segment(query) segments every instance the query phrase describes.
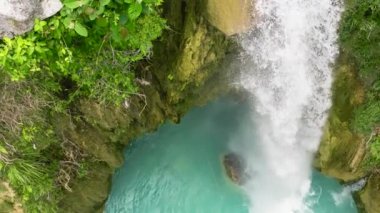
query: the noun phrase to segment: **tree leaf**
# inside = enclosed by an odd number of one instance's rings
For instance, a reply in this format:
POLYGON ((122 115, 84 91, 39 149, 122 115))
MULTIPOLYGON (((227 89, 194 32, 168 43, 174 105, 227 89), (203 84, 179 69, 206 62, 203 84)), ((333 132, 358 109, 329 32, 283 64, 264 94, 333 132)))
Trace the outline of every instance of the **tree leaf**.
POLYGON ((7 154, 8 153, 6 149, 2 146, 0 144, 0 153, 7 154))
POLYGON ((66 28, 73 29, 74 27, 74 25, 73 18, 69 17, 65 17, 67 18, 64 18, 62 22, 63 22, 63 23, 66 28))
POLYGON ((66 0, 68 1, 64 1, 64 5, 68 8, 73 9, 77 8, 81 6, 81 1, 75 0, 66 0))
POLYGON ((86 28, 81 23, 77 22, 75 24, 74 30, 80 35, 84 37, 87 37, 88 36, 88 32, 86 28))
POLYGON ((86 4, 88 4, 89 0, 67 0, 63 3, 67 8, 74 9, 80 7, 86 4))
POLYGON ((131 20, 134 20, 139 17, 142 12, 142 5, 138 3, 134 3, 130 5, 128 9, 128 15, 131 20))
POLYGON ((110 0, 100 0, 99 3, 100 1, 100 6, 105 6, 109 4, 110 2, 110 0))

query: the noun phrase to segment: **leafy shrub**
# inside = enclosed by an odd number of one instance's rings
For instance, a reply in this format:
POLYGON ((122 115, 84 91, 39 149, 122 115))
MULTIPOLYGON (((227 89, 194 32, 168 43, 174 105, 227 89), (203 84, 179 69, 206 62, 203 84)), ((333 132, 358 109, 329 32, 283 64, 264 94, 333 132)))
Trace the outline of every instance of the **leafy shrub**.
POLYGON ((342 23, 340 29, 340 38, 343 50, 352 55, 356 60, 359 66, 359 72, 362 78, 370 84, 379 77, 380 73, 380 4, 380 0, 354 0, 349 3, 345 12, 344 13, 342 23))
POLYGON ((59 191, 55 187, 54 181, 57 168, 55 161, 51 161, 45 157, 42 153, 45 147, 55 142, 52 135, 52 130, 41 129, 36 126, 28 126, 23 128, 20 137, 10 143, 4 140, 0 141, 0 173, 11 185, 19 195, 24 205, 24 209, 28 212, 54 212, 56 208, 57 196, 59 195, 59 191))
POLYGON ((137 88, 134 82, 134 69, 137 62, 149 56, 153 41, 160 36, 165 25, 165 21, 160 17, 157 8, 161 4, 161 0, 102 0, 98 1, 80 0, 66 0, 60 14, 46 21, 36 20, 34 30, 25 36, 19 36, 13 39, 5 38, 0 45, 0 70, 9 74, 13 81, 18 81, 26 79, 39 79, 49 91, 61 92, 68 89, 70 93, 69 101, 78 96, 84 96, 93 98, 103 102, 119 103, 131 93, 136 92, 137 88), (59 85, 63 82, 70 82, 70 85, 59 85))
POLYGON ((78 98, 90 98, 104 104, 120 104, 130 95, 136 93, 138 89, 134 82, 135 72, 142 62, 151 56, 152 42, 160 36, 165 26, 165 20, 160 17, 158 8, 163 0, 63 0, 64 7, 57 15, 47 20, 36 20, 34 30, 25 35, 12 38, 4 38, 0 42, 0 88, 2 92, 0 96, 2 103, 0 107, 0 173, 11 185, 21 197, 26 212, 56 212, 61 193, 69 188, 61 184, 68 184, 68 180, 58 181, 61 173, 70 172, 70 178, 82 178, 86 176, 87 164, 83 154, 79 148, 59 140, 49 121, 50 112, 65 112, 71 103, 78 98), (79 156, 74 159, 80 168, 62 168, 61 162, 67 160, 71 152, 79 156))
POLYGON ((380 137, 377 137, 371 145, 371 153, 374 158, 378 161, 380 162, 380 137))
POLYGON ((340 30, 340 40, 342 49, 345 53, 353 58, 357 65, 360 77, 364 84, 366 92, 366 99, 363 104, 354 110, 354 117, 352 121, 352 126, 355 131, 362 133, 369 133, 376 125, 380 123, 380 0, 352 0, 347 2, 347 7, 344 13, 340 30))
POLYGON ((370 91, 367 91, 366 98, 366 102, 362 105, 357 108, 354 113, 354 118, 352 123, 355 130, 356 130, 363 133, 370 133, 377 124, 380 124, 380 80, 376 82, 371 86, 370 91))

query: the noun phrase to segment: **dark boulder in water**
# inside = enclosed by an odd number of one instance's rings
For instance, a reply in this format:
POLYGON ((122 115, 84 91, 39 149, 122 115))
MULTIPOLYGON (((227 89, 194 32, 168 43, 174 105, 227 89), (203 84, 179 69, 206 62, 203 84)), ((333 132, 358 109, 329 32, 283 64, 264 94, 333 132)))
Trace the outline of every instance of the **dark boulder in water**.
POLYGON ((247 178, 246 169, 246 165, 243 158, 237 154, 235 153, 228 153, 223 156, 223 164, 227 175, 233 182, 238 184, 240 185, 244 184, 247 178))

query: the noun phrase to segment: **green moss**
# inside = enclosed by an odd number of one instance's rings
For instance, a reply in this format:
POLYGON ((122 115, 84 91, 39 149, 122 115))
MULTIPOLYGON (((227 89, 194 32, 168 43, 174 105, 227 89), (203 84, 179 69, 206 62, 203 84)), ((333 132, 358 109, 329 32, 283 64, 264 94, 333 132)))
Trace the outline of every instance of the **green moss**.
POLYGON ((342 18, 342 23, 339 31, 341 44, 343 51, 350 54, 355 60, 359 67, 359 73, 361 78, 364 79, 366 84, 370 85, 379 78, 380 71, 380 45, 380 9, 378 0, 351 0, 346 2, 346 9, 342 18))
POLYGON ((326 174, 346 181, 352 181, 362 176, 364 172, 361 166, 365 153, 365 147, 360 137, 353 132, 350 127, 350 123, 352 118, 354 109, 363 102, 364 90, 357 76, 353 65, 348 64, 346 58, 341 57, 339 66, 335 72, 335 81, 333 87, 333 106, 331 110, 327 125, 325 127, 324 134, 316 160, 316 167, 326 174))
POLYGON ((114 170, 104 163, 98 162, 92 162, 89 166, 91 169, 85 178, 75 181, 72 188, 72 192, 66 192, 63 198, 60 203, 58 212, 67 213, 65 212, 76 213, 90 213, 103 212, 103 207, 108 195, 110 189, 111 181, 110 175, 111 176, 114 170))
POLYGON ((342 23, 339 30, 340 34, 340 40, 342 51, 352 59, 356 65, 359 76, 363 83, 365 92, 365 103, 355 108, 354 116, 352 122, 352 127, 354 131, 365 134, 369 134, 376 126, 380 124, 380 48, 380 2, 376 0, 350 0, 352 1, 347 1, 346 10, 343 15, 342 23))
POLYGON ((365 188, 362 192, 359 193, 359 197, 361 201, 365 208, 365 212, 368 213, 379 213, 380 207, 380 175, 378 174, 374 174, 369 177, 367 184, 365 188))
POLYGON ((341 50, 342 57, 337 64, 336 80, 334 84, 333 95, 333 106, 317 158, 316 164, 322 171, 331 176, 345 180, 352 180, 367 175, 371 176, 363 192, 358 196, 359 200, 358 205, 364 209, 363 211, 371 213, 378 213, 380 208, 378 204, 380 200, 378 171, 376 137, 376 128, 380 123, 380 50, 379 46, 380 42, 380 2, 377 0, 347 0, 346 3, 346 9, 343 15, 341 25, 339 30, 341 50))
MULTIPOLYGON (((169 103, 173 105, 179 104, 178 108, 184 108, 186 112, 186 100, 198 95, 205 82, 212 76, 218 63, 224 58, 226 50, 230 44, 223 34, 208 24, 208 23, 202 16, 205 6, 201 1, 195 0, 186 2, 182 2, 181 5, 173 5, 178 8, 185 8, 186 14, 182 24, 177 23, 174 27, 179 26, 183 26, 179 34, 179 38, 173 39, 174 42, 167 48, 163 48, 159 45, 156 46, 158 57, 156 58, 155 63, 158 68, 155 74, 159 80, 161 86, 166 92, 165 96, 169 103)), ((172 35, 165 35, 168 39, 172 40, 172 35)), ((174 17, 178 17, 170 13, 168 14, 174 17)), ((183 12, 181 10, 177 12, 183 12)))
POLYGON ((3 201, 1 202, 0 203, 0 212, 12 212, 14 210, 13 207, 13 203, 7 202, 8 201, 3 201))

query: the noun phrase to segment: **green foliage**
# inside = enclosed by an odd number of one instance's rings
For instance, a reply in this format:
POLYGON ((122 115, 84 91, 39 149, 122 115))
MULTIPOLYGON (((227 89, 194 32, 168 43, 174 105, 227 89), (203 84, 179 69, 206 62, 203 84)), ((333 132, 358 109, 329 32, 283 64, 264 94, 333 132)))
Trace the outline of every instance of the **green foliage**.
POLYGON ((85 163, 81 163, 78 171, 78 178, 84 178, 86 177, 88 173, 89 165, 87 162, 83 162, 85 163))
POLYGON ((354 118, 352 122, 352 126, 355 131, 363 133, 371 132, 374 127, 380 123, 380 39, 380 0, 352 0, 347 2, 347 7, 344 13, 340 30, 340 40, 342 49, 345 53, 353 58, 357 65, 360 77, 364 84, 366 92, 366 98, 363 105, 354 110, 354 118))
POLYGON ((380 80, 376 82, 371 86, 370 91, 367 91, 366 98, 366 102, 362 105, 357 108, 354 113, 354 118, 352 123, 355 130, 365 133, 370 133, 376 125, 380 124, 380 80))
POLYGON ((165 26, 165 20, 160 17, 158 8, 163 0, 63 0, 64 7, 59 14, 47 20, 36 20, 34 30, 25 35, 12 38, 4 38, 0 43, 0 100, 2 104, 0 108, 0 172, 2 177, 6 179, 21 197, 26 212, 56 212, 58 202, 67 182, 59 182, 60 173, 66 173, 61 163, 71 157, 69 153, 76 153, 79 157, 72 159, 77 167, 70 171, 70 178, 82 178, 87 175, 88 165, 78 149, 61 141, 48 121, 52 112, 66 112, 76 98, 89 98, 105 104, 120 104, 130 95, 139 92, 134 80, 136 71, 151 54, 152 42, 160 36, 165 26))
POLYGON ((368 169, 379 168, 380 166, 380 136, 375 137, 371 142, 370 140, 369 153, 366 159, 365 165, 367 168, 368 169))
POLYGON ((44 128, 36 126, 27 126, 22 129, 20 137, 11 144, 4 141, 0 141, 0 150, 1 154, 0 169, 1 173, 21 197, 24 207, 27 212, 54 212, 56 209, 56 203, 59 192, 56 190, 54 182, 55 174, 57 170, 57 163, 48 160, 42 153, 45 147, 56 142, 53 135, 53 131, 48 128, 44 128))
POLYGON ((69 101, 79 96, 90 97, 102 102, 108 102, 118 104, 130 94, 136 92, 137 88, 134 82, 134 71, 138 61, 149 56, 153 41, 160 36, 165 25, 165 21, 160 17, 156 7, 161 4, 161 0, 103 0, 99 1, 79 0, 67 0, 63 2, 64 6, 59 15, 45 21, 36 20, 34 31, 29 33, 25 36, 19 36, 13 39, 5 38, 0 45, 0 70, 8 74, 13 81, 36 79, 45 85, 47 91, 60 92, 69 89, 69 101), (61 85, 61 81, 67 82, 71 85, 61 85))
POLYGON ((360 75, 364 79, 370 84, 377 78, 378 80, 380 73, 380 4, 380 0, 352 0, 348 5, 342 19, 342 24, 340 28, 340 37, 343 50, 351 54, 356 60, 358 62, 360 75))
POLYGON ((374 160, 375 159, 380 165, 380 137, 376 137, 372 143, 371 144, 370 148, 371 154, 374 160))

